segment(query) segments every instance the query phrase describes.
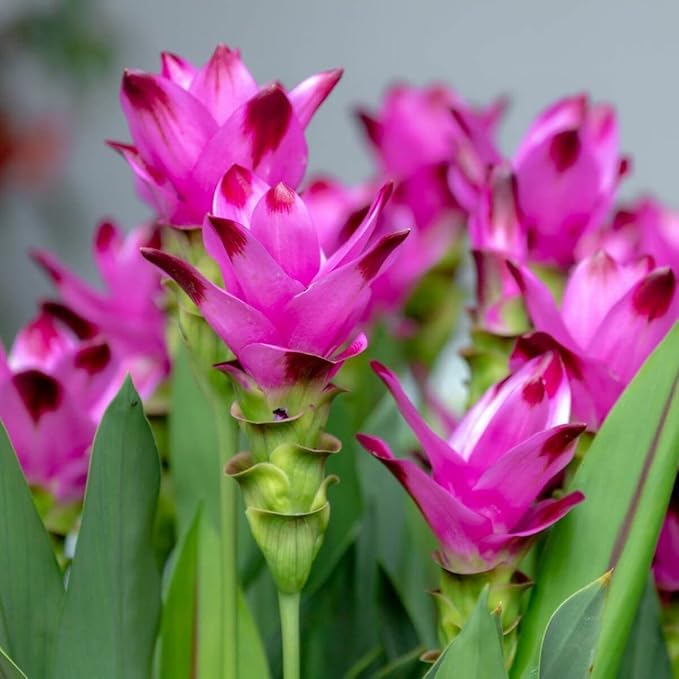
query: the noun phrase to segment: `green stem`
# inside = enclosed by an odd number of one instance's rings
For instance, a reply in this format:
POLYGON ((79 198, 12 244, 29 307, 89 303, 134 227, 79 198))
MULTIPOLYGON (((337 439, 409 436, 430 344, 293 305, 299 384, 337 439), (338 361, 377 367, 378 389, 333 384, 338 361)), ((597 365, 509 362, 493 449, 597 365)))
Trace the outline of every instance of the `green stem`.
POLYGON ((221 513, 220 534, 222 574, 222 621, 223 641, 221 653, 222 679, 238 679, 238 568, 238 511, 237 484, 223 474, 224 467, 236 449, 238 431, 229 420, 222 414, 217 416, 220 453, 220 505, 221 513))
POLYGON ((279 603, 282 637, 283 661, 283 679, 300 679, 300 641, 299 637, 300 593, 288 594, 279 592, 279 603))

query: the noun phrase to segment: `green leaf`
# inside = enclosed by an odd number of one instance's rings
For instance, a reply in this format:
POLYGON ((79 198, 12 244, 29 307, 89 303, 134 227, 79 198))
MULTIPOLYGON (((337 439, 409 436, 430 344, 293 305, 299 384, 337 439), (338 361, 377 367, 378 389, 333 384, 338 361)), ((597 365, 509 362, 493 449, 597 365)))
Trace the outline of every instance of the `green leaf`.
POLYGON ((4 620, 3 628, 9 643, 5 648, 31 678, 46 677, 53 651, 64 594, 63 579, 50 543, 50 539, 43 526, 32 500, 31 495, 4 428, 0 426, 0 614, 4 620))
POLYGON ((0 679, 28 679, 22 671, 9 657, 0 647, 0 679))
POLYGON ((540 642, 549 619, 561 602, 605 571, 614 568, 610 590, 604 610, 600 641, 595 659, 594 678, 599 679, 615 677, 644 587, 679 463, 679 398, 677 394, 679 371, 679 324, 673 329, 649 358, 609 415, 570 484, 570 490, 580 489, 587 498, 552 529, 542 554, 529 608, 523 620, 517 657, 512 670, 512 677, 532 677, 536 672, 540 642))
POLYGON ((624 653, 620 671, 617 679, 672 679, 672 672, 666 644, 662 629, 661 611, 653 577, 649 576, 644 595, 637 613, 633 627, 624 653))
POLYGON ((460 633, 448 646, 431 669, 425 674, 425 679, 449 679, 453 677, 468 679, 506 679, 507 675, 504 664, 499 617, 496 613, 491 614, 488 609, 488 588, 485 587, 474 610, 460 633))
POLYGON ((154 440, 139 397, 128 378, 106 411, 95 438, 85 498, 81 529, 71 570, 57 644, 54 679, 72 679, 76 677, 96 677, 100 679, 147 679, 150 675, 156 635, 160 614, 160 580, 152 544, 152 532, 160 481, 160 464, 154 440))
POLYGON ((177 547, 176 558, 172 570, 163 607, 160 635, 160 666, 159 677, 166 679, 190 679, 196 662, 195 655, 196 589, 198 545, 201 515, 199 510, 183 540, 177 547))
POLYGON ((550 620, 542 644, 540 654, 540 679, 588 679, 599 635, 604 602, 611 575, 607 573, 571 596, 560 605, 550 620))

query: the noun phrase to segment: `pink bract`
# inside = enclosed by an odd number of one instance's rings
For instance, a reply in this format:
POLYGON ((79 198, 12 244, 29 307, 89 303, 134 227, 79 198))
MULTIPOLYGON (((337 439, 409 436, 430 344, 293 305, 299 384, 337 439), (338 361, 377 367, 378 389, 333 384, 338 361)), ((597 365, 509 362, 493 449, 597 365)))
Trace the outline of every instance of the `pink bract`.
POLYGON ((430 475, 413 461, 395 458, 388 445, 380 439, 362 434, 357 437, 363 446, 389 469, 412 496, 440 543, 439 560, 446 569, 458 573, 472 573, 490 570, 501 564, 515 564, 537 534, 558 520, 584 497, 577 491, 557 500, 542 497, 550 482, 572 459, 579 434, 584 430, 584 425, 570 423, 570 392, 565 371, 558 354, 548 354, 531 361, 508 379, 491 388, 465 416, 446 441, 429 428, 406 395, 396 376, 382 365, 374 363, 373 368, 388 387, 402 415, 419 441, 431 467, 430 475))
POLYGON ((298 186, 305 172, 308 152, 304 131, 316 110, 336 85, 343 72, 339 69, 323 72, 310 77, 288 92, 278 83, 259 87, 241 59, 239 52, 219 44, 209 60, 201 69, 173 54, 163 53, 161 74, 126 71, 122 81, 121 102, 134 144, 112 143, 133 169, 139 196, 156 211, 158 217, 176 226, 199 228, 211 205, 212 196, 219 179, 233 163, 243 165, 272 185, 282 181, 294 188, 298 186))

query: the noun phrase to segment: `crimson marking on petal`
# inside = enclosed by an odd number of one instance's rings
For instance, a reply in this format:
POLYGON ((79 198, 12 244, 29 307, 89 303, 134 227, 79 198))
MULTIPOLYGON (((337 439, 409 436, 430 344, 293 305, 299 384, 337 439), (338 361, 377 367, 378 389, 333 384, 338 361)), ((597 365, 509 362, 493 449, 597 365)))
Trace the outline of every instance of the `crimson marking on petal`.
POLYGON ((364 280, 370 281, 377 275, 385 260, 394 249, 402 242, 403 242, 410 232, 409 230, 391 234, 383 238, 380 243, 359 261, 358 268, 364 280))
POLYGON ((535 406, 542 402, 545 396, 545 386, 541 377, 538 377, 525 384, 522 390, 522 396, 525 402, 531 406, 535 406))
POLYGON ((296 195, 294 191, 281 182, 280 182, 266 193, 266 201, 267 205, 272 212, 285 213, 289 213, 294 205, 296 195))
POLYGON ((576 355, 561 345, 549 335, 543 332, 536 332, 519 338, 516 343, 513 350, 513 355, 527 360, 551 351, 557 352, 568 372, 575 379, 582 380, 583 376, 579 361, 576 355))
POLYGON ((41 304, 41 309, 52 317, 58 320, 68 327, 78 338, 84 340, 94 338, 98 333, 98 327, 93 323, 80 315, 65 305, 58 302, 48 301, 41 304))
POLYGON ((619 162, 618 173, 618 177, 621 179, 629 175, 632 170, 632 159, 628 156, 623 156, 619 162))
POLYGON ((210 222, 215 229, 223 245, 228 256, 231 258, 235 257, 243 253, 247 244, 247 240, 245 236, 238 227, 237 223, 232 220, 209 216, 210 222))
POLYGON ((285 374, 287 379, 291 382, 298 383, 311 382, 323 378, 332 366, 328 361, 322 357, 313 355, 295 352, 288 352, 285 356, 285 374))
POLYGON ((540 456, 548 458, 550 463, 560 456, 567 447, 585 431, 586 425, 580 424, 575 425, 567 425, 560 428, 544 442, 540 451, 540 456))
POLYGON ((51 278, 53 282, 57 284, 63 281, 63 276, 60 270, 52 264, 49 256, 45 253, 36 250, 32 250, 30 255, 34 262, 44 270, 47 275, 51 278))
POLYGON ((141 248, 142 255, 149 261, 163 270, 172 278, 177 282, 196 305, 200 305, 205 299, 205 285, 188 264, 181 260, 160 250, 156 250, 148 248, 141 248))
POLYGON ((94 375, 104 370, 111 360, 112 355, 109 346, 105 343, 101 343, 96 345, 84 348, 77 352, 74 361, 75 367, 83 370, 90 375, 94 375))
POLYGON ((247 102, 245 116, 243 124, 244 133, 252 136, 252 148, 253 168, 258 165, 266 153, 276 150, 281 143, 288 128, 293 111, 290 103, 285 93, 279 85, 274 84, 262 90, 247 102))
POLYGON ((613 218, 611 226, 614 231, 622 228, 627 225, 634 224, 637 220, 637 213, 633 210, 621 208, 622 209, 617 210, 613 218))
POLYGON ((33 422, 37 424, 44 414, 54 411, 58 408, 62 398, 62 389, 59 383, 53 378, 38 370, 29 370, 14 375, 12 381, 20 396, 33 422))
POLYGON ((549 397, 553 397, 557 392, 563 376, 561 362, 556 355, 552 355, 547 366, 545 368, 543 375, 544 386, 549 397))
POLYGON ((461 130, 467 137, 471 137, 471 131, 468 124, 463 115, 457 108, 453 107, 450 110, 450 111, 455 121, 461 130))
POLYGON ((633 295, 632 301, 635 311, 640 315, 646 317, 648 321, 652 321, 665 315, 674 296, 676 285, 676 280, 671 268, 662 268, 648 275, 638 286, 633 295))
POLYGON ((370 205, 367 205, 356 210, 349 215, 341 229, 339 235, 339 242, 342 243, 352 236, 356 230, 361 224, 367 215, 370 209, 370 205))
POLYGON ((382 128, 381 123, 366 112, 361 110, 357 110, 356 115, 363 128, 364 131, 367 137, 375 146, 379 147, 381 140, 381 136, 382 128))
POLYGON ((100 251, 108 249, 116 238, 118 234, 117 230, 113 223, 109 221, 102 221, 97 229, 95 237, 95 248, 100 251))
POLYGON ((564 172, 573 166, 577 160, 579 156, 581 148, 581 142, 579 132, 576 128, 560 132, 554 135, 551 141, 549 152, 550 157, 558 172, 564 172))
POLYGON ((221 191, 226 200, 238 208, 244 207, 248 199, 252 193, 252 189, 250 181, 250 174, 248 170, 239 165, 233 165, 224 175, 221 182, 221 191))

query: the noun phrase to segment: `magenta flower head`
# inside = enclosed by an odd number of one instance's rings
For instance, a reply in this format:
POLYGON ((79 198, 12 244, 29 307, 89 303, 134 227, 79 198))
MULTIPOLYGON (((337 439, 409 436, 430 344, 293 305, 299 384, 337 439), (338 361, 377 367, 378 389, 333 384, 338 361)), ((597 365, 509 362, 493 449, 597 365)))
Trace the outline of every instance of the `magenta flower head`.
POLYGON ((90 448, 98 421, 112 394, 111 386, 120 372, 108 345, 101 337, 94 326, 71 310, 57 303, 45 303, 38 317, 19 332, 8 358, 0 351, 0 418, 6 428, 28 482, 49 492, 61 503, 82 498, 87 473, 90 448))
POLYGON ((443 440, 428 427, 406 395, 394 374, 378 363, 373 364, 374 369, 390 390, 403 416, 420 443, 431 467, 430 474, 413 461, 395 458, 387 444, 378 438, 362 434, 357 437, 362 445, 389 469, 414 499, 440 543, 439 561, 445 569, 460 574, 486 572, 502 564, 515 565, 534 537, 558 520, 584 498, 578 491, 558 499, 540 498, 548 484, 572 459, 578 437, 585 427, 579 424, 568 424, 570 413, 570 394, 567 377, 560 359, 556 354, 548 354, 531 361, 509 378, 490 389, 462 420, 448 440, 443 440))
POLYGON ((619 153, 618 126, 614 111, 608 104, 592 104, 584 94, 561 100, 550 107, 537 118, 524 138, 514 158, 513 164, 517 179, 519 201, 536 259, 565 267, 572 262, 574 246, 582 235, 602 222, 612 202, 623 165, 619 153))
POLYGON ((234 162, 243 165, 272 185, 282 181, 293 188, 298 186, 305 172, 308 153, 304 130, 317 109, 337 83, 342 73, 338 68, 309 77, 288 93, 278 82, 260 88, 240 58, 239 52, 219 44, 207 64, 200 69, 175 55, 163 53, 161 73, 157 75, 128 70, 122 78, 121 103, 134 144, 111 143, 128 162, 134 172, 138 191, 143 200, 150 204, 161 218, 176 226, 200 227, 206 213, 210 211, 212 195, 221 176, 234 162))
POLYGON ((392 254, 407 236, 408 230, 386 235, 373 244, 370 239, 392 187, 385 186, 354 231, 333 253, 323 251, 318 230, 301 196, 281 182, 271 187, 245 167, 233 166, 223 177, 214 196, 213 214, 207 217, 203 230, 205 249, 218 264, 225 284, 225 289, 214 284, 188 263, 157 249, 142 249, 144 256, 162 269, 182 287, 217 334, 237 356, 238 364, 262 389, 270 393, 285 391, 294 384, 314 382, 325 383, 347 358, 363 350, 367 340, 358 331, 358 324, 370 299, 370 284, 389 262, 392 254))
POLYGON ((94 257, 105 288, 101 291, 95 289, 70 271, 51 254, 41 251, 33 253, 34 259, 46 272, 59 292, 64 303, 92 325, 107 341, 123 376, 129 371, 138 392, 145 398, 151 395, 169 372, 170 364, 165 342, 165 319, 158 304, 162 291, 159 273, 142 258, 139 248, 159 244, 158 229, 141 227, 124 236, 112 222, 104 221, 99 225, 94 238, 94 257))
POLYGON ((649 355, 679 317, 679 297, 674 273, 668 267, 654 268, 651 258, 646 257, 627 264, 619 264, 607 253, 600 251, 578 263, 567 280, 561 304, 557 305, 548 288, 526 267, 509 264, 522 295, 529 315, 537 334, 518 340, 511 365, 515 367, 543 351, 559 350, 568 370, 573 392, 573 414, 594 429, 598 428, 613 404, 649 355))
POLYGON ((631 205, 622 207, 616 211, 609 223, 599 229, 585 235, 578 244, 576 254, 582 258, 600 249, 604 249, 619 262, 626 263, 645 255, 651 255, 658 266, 670 266, 677 275, 679 272, 679 215, 652 198, 642 198, 631 205))

